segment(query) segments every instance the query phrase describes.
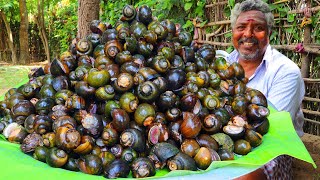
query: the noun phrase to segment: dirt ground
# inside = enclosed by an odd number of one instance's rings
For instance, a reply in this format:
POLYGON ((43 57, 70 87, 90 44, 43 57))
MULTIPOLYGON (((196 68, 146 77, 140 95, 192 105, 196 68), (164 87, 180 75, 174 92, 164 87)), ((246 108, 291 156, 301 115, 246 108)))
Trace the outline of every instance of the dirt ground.
POLYGON ((301 137, 301 139, 306 147, 317 166, 316 170, 311 164, 310 164, 300 160, 296 159, 294 161, 293 167, 294 179, 299 180, 303 179, 304 180, 320 180, 320 136, 317 136, 309 134, 305 134, 305 135, 301 137))

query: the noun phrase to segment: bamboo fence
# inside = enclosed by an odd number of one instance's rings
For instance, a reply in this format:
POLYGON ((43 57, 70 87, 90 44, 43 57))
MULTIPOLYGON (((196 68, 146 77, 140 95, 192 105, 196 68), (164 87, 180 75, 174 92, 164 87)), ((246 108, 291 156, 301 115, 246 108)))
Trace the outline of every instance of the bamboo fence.
MULTIPOLYGON (((302 25, 302 24, 305 19, 303 8, 307 6, 309 7, 312 14, 320 13, 320 0, 304 0, 300 1, 292 0, 283 0, 273 1, 269 0, 269 4, 277 5, 281 5, 290 11, 284 12, 288 15, 294 15, 294 20, 288 21, 290 20, 279 13, 282 13, 274 9, 275 25, 273 31, 277 31, 272 39, 275 39, 274 44, 270 36, 271 41, 271 45, 292 59, 301 69, 301 73, 304 78, 306 92, 303 103, 303 110, 305 118, 304 132, 315 135, 320 136, 320 54, 320 44, 316 43, 318 37, 315 37, 312 33, 316 28, 320 28, 320 21, 317 17, 312 27, 310 24, 302 25), (299 44, 303 46, 303 51, 298 51, 297 48, 299 44), (289 29, 294 30, 294 33, 289 29)), ((207 0, 205 13, 208 21, 205 25, 203 25, 195 19, 194 21, 195 31, 195 38, 199 44, 211 44, 217 49, 228 50, 232 50, 230 20, 226 12, 231 9, 228 4, 228 0, 207 0)))

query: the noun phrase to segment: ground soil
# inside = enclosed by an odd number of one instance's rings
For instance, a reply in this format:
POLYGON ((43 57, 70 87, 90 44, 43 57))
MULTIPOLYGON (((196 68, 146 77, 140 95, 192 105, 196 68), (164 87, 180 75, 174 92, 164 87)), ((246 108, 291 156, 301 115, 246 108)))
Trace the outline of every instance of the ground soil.
POLYGON ((316 169, 310 164, 300 160, 296 159, 294 161, 293 167, 294 179, 299 180, 303 179, 304 180, 320 180, 320 136, 317 136, 309 134, 306 134, 300 138, 303 142, 314 161, 316 163, 317 167, 316 169))

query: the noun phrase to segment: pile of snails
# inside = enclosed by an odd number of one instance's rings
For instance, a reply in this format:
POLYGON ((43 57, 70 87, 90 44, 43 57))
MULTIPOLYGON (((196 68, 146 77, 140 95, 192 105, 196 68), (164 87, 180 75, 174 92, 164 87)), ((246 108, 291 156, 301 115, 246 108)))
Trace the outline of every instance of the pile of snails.
POLYGON ((135 8, 130 5, 125 5, 122 16, 114 26, 96 19, 90 23, 91 33, 82 39, 76 39, 70 43, 70 48, 45 66, 29 72, 29 81, 17 88, 12 88, 5 93, 4 100, 0 102, 0 132, 11 142, 21 144, 21 151, 50 166, 97 175, 102 175, 107 178, 128 177, 129 173, 136 178, 154 176, 158 170, 165 168, 171 170, 203 170, 208 168, 213 161, 233 160, 235 155, 245 155, 262 143, 263 135, 267 133, 269 128, 267 101, 265 97, 260 91, 246 87, 247 79, 240 64, 236 63, 230 64, 223 58, 216 58, 216 49, 211 45, 206 44, 199 46, 193 43, 191 33, 184 31, 179 24, 167 19, 160 21, 152 15, 151 9, 145 5, 135 8))

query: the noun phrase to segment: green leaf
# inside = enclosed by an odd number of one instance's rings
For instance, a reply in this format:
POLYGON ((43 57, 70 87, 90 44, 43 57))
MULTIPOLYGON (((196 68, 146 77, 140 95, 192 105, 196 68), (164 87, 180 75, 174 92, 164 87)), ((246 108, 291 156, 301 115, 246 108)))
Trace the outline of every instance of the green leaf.
POLYGON ((184 7, 185 11, 187 11, 192 7, 192 3, 185 3, 184 7))
POLYGON ((292 33, 293 32, 293 28, 291 27, 292 28, 288 28, 287 31, 288 33, 292 33))
POLYGON ((231 53, 234 49, 234 47, 232 46, 229 47, 225 50, 229 53, 231 53))
POLYGON ((270 36, 270 42, 272 40, 276 40, 277 35, 278 37, 278 32, 277 31, 273 31, 271 35, 270 36))
POLYGON ((7 10, 8 10, 13 7, 13 4, 11 3, 6 4, 2 5, 2 7, 0 9, 7 10))
POLYGON ((293 22, 295 19, 295 14, 287 14, 287 21, 289 22, 293 22))
POLYGON ((277 9, 277 5, 271 4, 269 4, 269 7, 271 10, 272 11, 276 9, 277 9))
POLYGON ((230 32, 228 33, 226 33, 225 36, 227 38, 232 37, 232 33, 230 32))
POLYGON ((200 22, 200 27, 203 27, 206 23, 207 25, 207 20, 205 21, 201 23, 200 22))
POLYGON ((188 20, 182 27, 184 28, 182 29, 187 29, 191 27, 193 27, 193 25, 192 21, 188 20))
POLYGON ((235 6, 235 0, 228 0, 228 6, 232 8, 235 6))

